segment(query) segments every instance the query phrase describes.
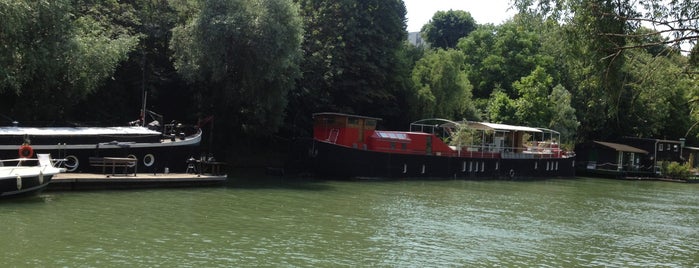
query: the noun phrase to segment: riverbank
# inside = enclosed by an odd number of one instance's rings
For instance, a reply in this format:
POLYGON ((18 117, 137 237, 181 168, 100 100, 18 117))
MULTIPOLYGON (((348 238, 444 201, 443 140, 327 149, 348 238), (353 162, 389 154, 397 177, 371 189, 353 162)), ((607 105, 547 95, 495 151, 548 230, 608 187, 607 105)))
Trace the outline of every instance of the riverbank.
MULTIPOLYGON (((623 180, 638 181, 659 181, 666 182, 685 183, 699 183, 699 179, 694 178, 682 179, 677 178, 657 177, 620 177, 619 179, 623 180)), ((593 177, 591 176, 584 176, 587 177, 593 177)))

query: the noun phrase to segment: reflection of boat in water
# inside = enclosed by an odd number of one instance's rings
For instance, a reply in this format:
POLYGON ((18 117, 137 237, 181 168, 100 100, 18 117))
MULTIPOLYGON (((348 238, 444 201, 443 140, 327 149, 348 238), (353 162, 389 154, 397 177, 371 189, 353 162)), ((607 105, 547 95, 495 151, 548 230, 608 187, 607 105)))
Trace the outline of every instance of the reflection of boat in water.
POLYGON ((38 153, 49 153, 58 158, 64 159, 61 165, 66 168, 68 172, 95 172, 102 168, 92 167, 89 162, 89 157, 127 157, 137 159, 138 170, 144 172, 162 172, 167 168, 173 172, 184 172, 187 165, 186 160, 199 154, 198 147, 201 140, 201 130, 197 127, 186 127, 179 124, 168 124, 161 127, 152 122, 149 126, 97 127, 20 127, 16 126, 0 127, 0 158, 12 158, 18 155, 18 145, 30 140, 31 148, 38 153))
POLYGON ((313 139, 297 141, 294 146, 288 168, 298 172, 310 172, 320 176, 343 177, 374 177, 389 178, 412 177, 435 178, 502 178, 506 179, 564 177, 575 177, 575 158, 573 153, 562 150, 559 146, 560 134, 552 130, 537 128, 480 122, 455 122, 443 119, 426 119, 412 123, 410 131, 388 131, 376 129, 378 118, 335 113, 318 113, 313 115, 314 120, 313 139))
POLYGON ((34 194, 39 192, 46 188, 54 175, 64 171, 64 169, 54 167, 49 154, 38 154, 36 159, 23 158, 3 160, 0 160, 0 198, 12 197, 26 195, 34 194), (35 161, 37 164, 29 164, 35 161))

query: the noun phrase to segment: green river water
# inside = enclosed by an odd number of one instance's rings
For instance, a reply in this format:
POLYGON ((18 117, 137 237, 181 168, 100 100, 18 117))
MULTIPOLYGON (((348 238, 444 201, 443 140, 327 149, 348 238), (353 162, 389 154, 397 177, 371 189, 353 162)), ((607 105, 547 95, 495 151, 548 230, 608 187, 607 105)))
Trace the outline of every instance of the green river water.
POLYGON ((45 192, 36 197, 0 202, 0 267, 290 267, 623 267, 699 267, 699 184, 595 179, 547 180, 522 182, 500 181, 293 181, 277 178, 264 180, 250 179, 233 179, 226 187, 121 191, 45 192))

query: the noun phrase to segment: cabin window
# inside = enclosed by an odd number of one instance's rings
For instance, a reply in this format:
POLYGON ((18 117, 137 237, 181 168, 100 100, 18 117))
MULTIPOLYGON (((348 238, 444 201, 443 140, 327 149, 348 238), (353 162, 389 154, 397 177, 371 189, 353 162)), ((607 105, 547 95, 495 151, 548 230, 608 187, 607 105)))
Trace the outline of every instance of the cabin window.
POLYGON ((377 122, 376 120, 370 119, 366 119, 365 121, 365 125, 366 127, 370 127, 374 128, 376 126, 377 122))
POLYGON ((661 144, 663 143, 659 144, 659 148, 658 149, 659 151, 663 151, 663 144, 661 144))
POLYGON ((673 150, 674 152, 678 152, 678 146, 677 145, 673 145, 673 150))
POLYGON ((348 118, 348 125, 354 127, 358 127, 359 125, 359 119, 357 118, 348 118))
POLYGON ((401 146, 402 150, 407 150, 407 144, 405 143, 401 143, 401 146))
POLYGON ((390 148, 391 150, 395 150, 396 149, 396 145, 395 142, 390 142, 390 148))

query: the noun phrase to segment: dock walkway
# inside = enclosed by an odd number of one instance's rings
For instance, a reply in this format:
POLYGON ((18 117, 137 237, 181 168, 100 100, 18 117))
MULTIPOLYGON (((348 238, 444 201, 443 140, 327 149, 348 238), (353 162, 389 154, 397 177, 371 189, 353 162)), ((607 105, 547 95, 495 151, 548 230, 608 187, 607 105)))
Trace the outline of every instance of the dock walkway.
POLYGON ((196 187, 224 185, 228 178, 224 175, 212 175, 181 173, 157 174, 139 173, 135 176, 132 174, 127 175, 119 174, 115 175, 86 173, 62 173, 54 176, 47 190, 97 190, 126 189, 157 188, 192 187, 196 187))

